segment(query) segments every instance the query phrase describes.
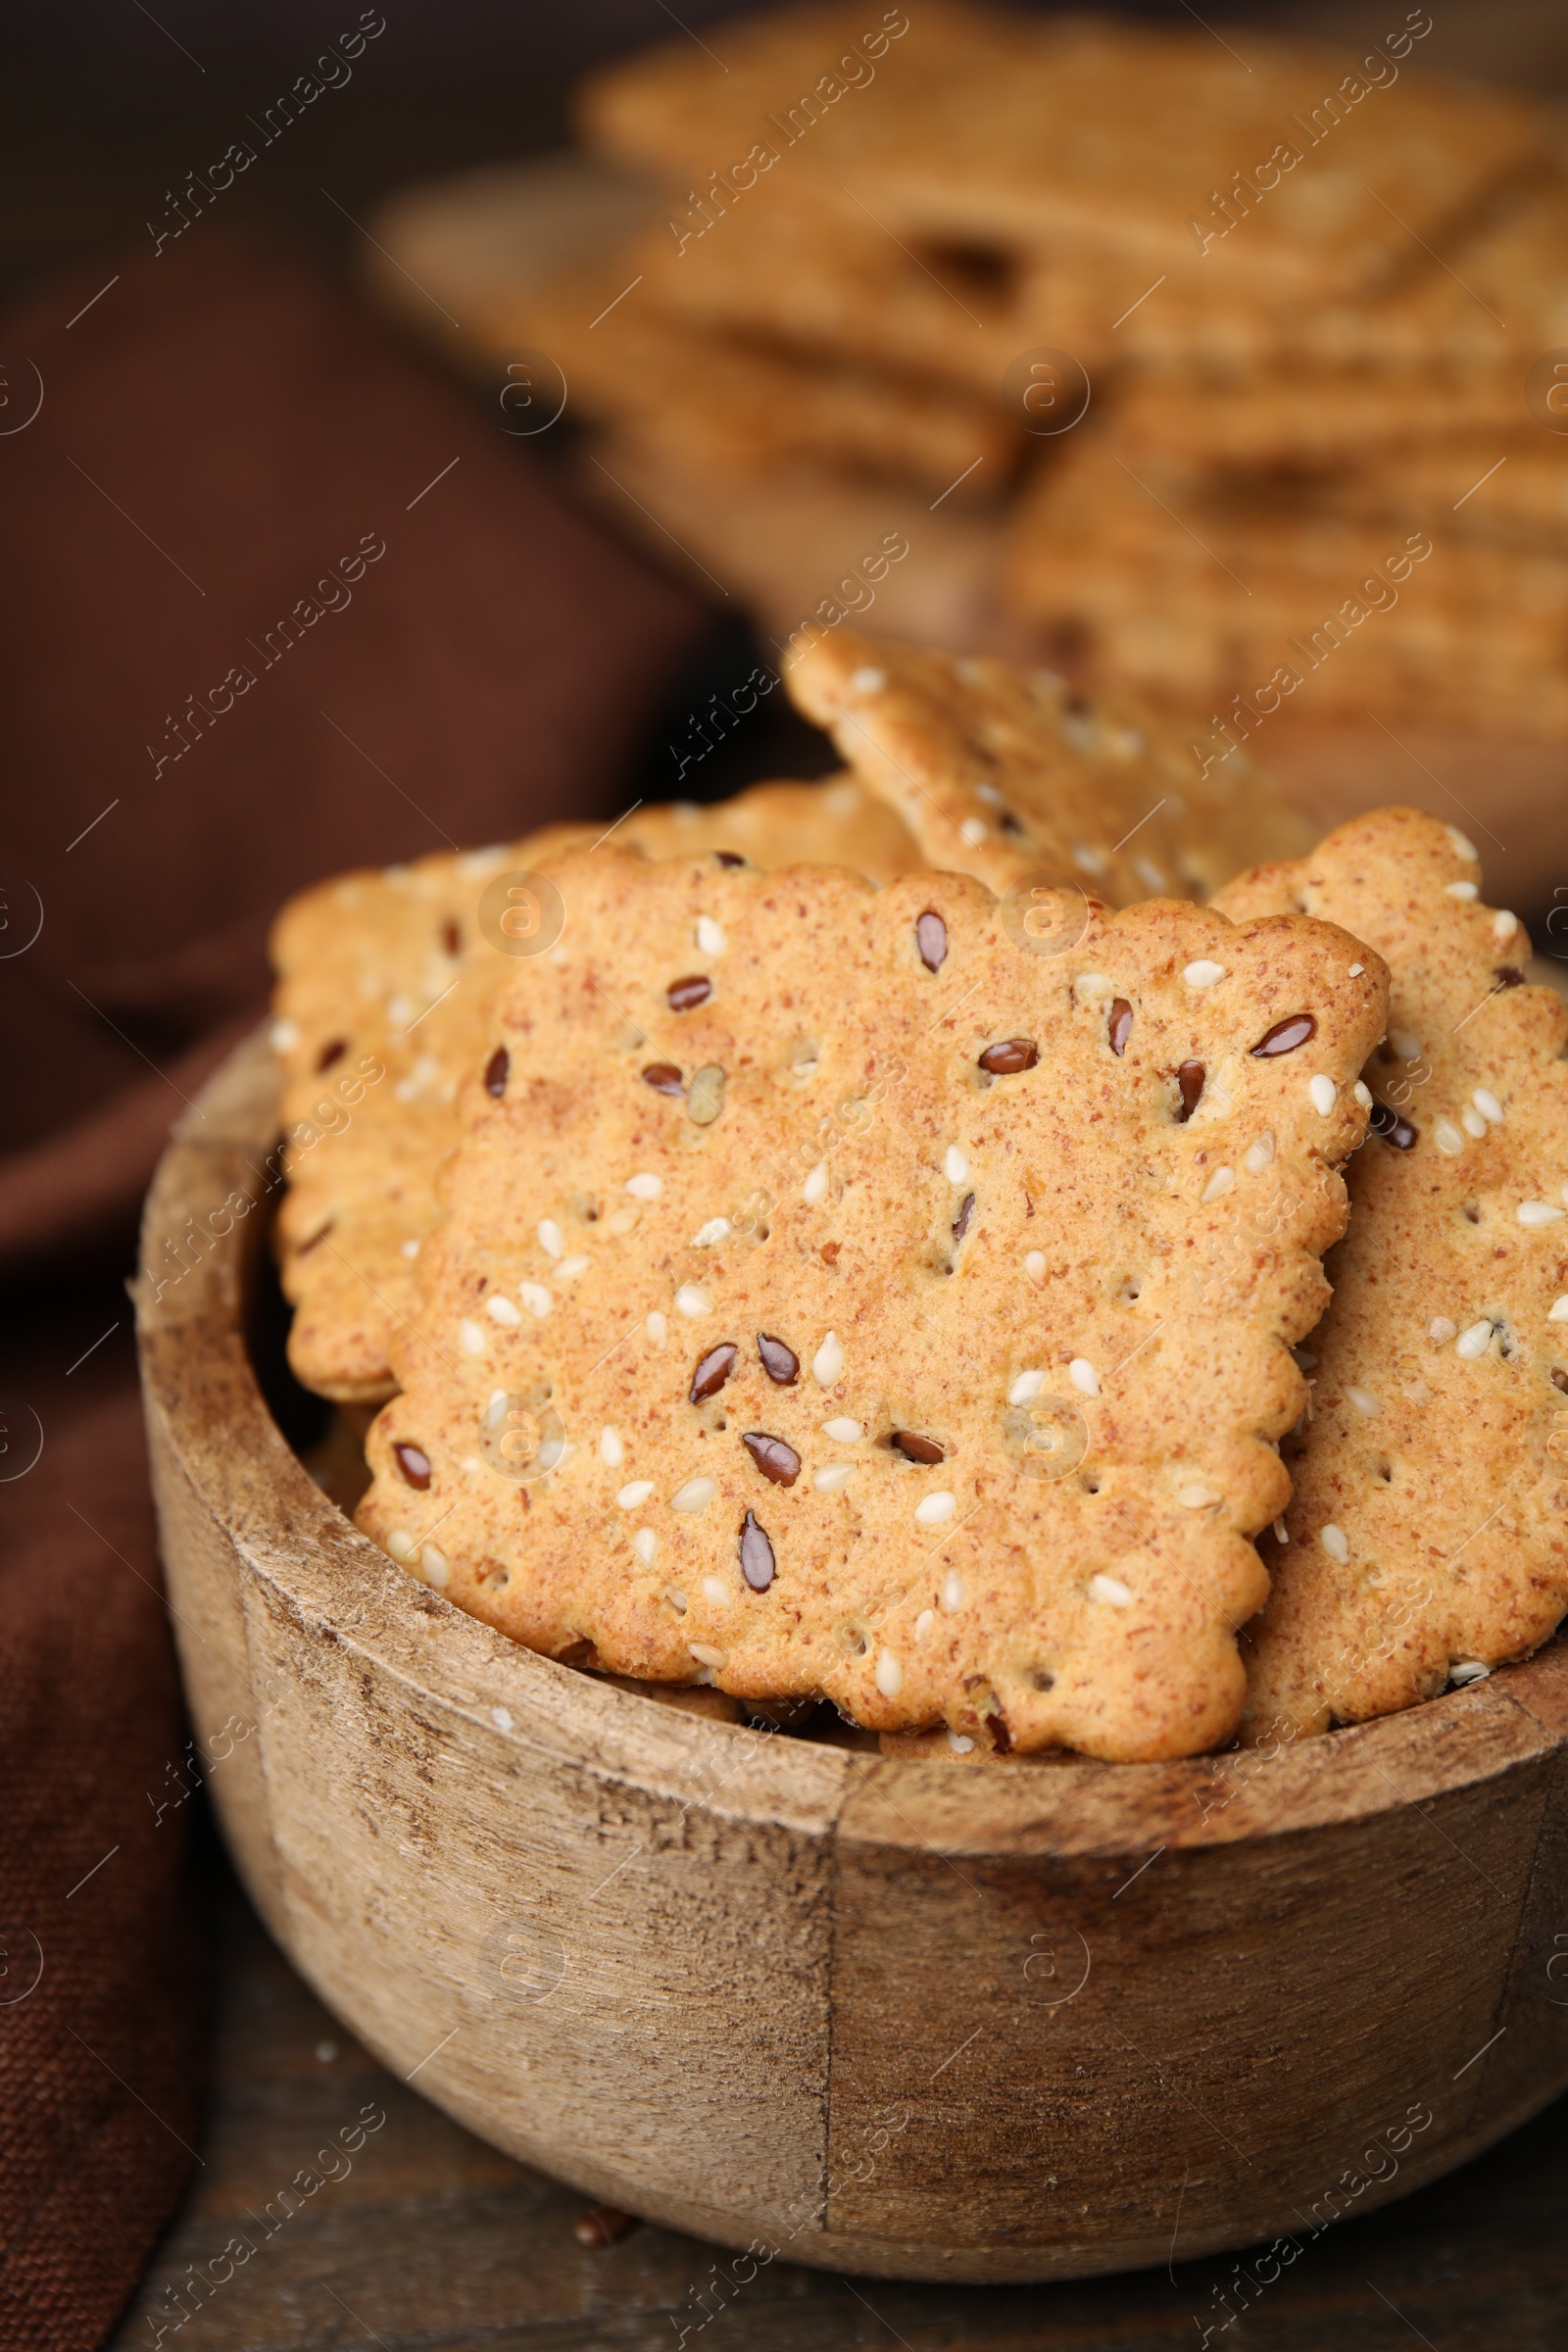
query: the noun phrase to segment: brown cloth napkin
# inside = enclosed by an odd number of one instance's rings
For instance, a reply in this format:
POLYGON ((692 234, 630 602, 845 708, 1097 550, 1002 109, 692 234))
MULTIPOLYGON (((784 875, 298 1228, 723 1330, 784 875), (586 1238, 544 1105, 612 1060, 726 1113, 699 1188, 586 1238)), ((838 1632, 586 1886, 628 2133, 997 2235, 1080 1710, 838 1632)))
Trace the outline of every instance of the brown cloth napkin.
POLYGON ((176 2204, 201 2132, 203 2076, 197 1956, 181 1876, 187 1805, 163 1803, 190 1782, 144 1475, 124 1294, 135 1209, 172 1118, 265 1004, 264 933, 282 897, 331 869, 504 838, 550 819, 612 811, 617 775, 705 628, 702 609, 613 546, 557 497, 533 456, 299 270, 201 232, 160 256, 114 264, 47 289, 0 323, 0 572, 11 590, 0 645, 0 765, 7 801, 0 867, 0 1004, 6 1083, 0 1094, 0 2346, 81 2352, 103 2341, 176 2204))

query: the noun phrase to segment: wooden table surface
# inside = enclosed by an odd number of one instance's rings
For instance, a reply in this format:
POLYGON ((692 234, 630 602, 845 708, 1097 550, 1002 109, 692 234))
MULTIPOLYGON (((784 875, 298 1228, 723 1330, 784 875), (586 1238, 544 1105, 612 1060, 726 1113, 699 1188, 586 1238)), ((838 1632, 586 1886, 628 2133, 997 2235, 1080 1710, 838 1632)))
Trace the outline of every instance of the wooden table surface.
POLYGON ((1260 2287, 1255 2258, 1178 2259, 1166 2270, 1041 2287, 948 2287, 833 2276, 778 2261, 715 2292, 720 2250, 651 2226, 594 2249, 573 2236, 586 2200, 480 2143, 384 2070, 336 2023, 272 1945, 221 1859, 210 1846, 202 1870, 212 1922, 218 2010, 211 2109, 193 2187, 113 2343, 117 2352, 163 2343, 186 2352, 314 2352, 377 2344, 390 2352, 823 2352, 895 2345, 925 2352, 1196 2352, 1206 2341, 1250 2352, 1563 2352, 1568 2327, 1568 2099, 1451 2178, 1363 2220, 1347 2220, 1260 2287), (241 2230, 257 2249, 204 2297, 189 2285, 241 2230), (291 2213, 278 2193, 303 2170, 321 2184, 291 2213), (318 2152, 357 2127, 367 2134, 355 2155, 318 2152), (1239 2267, 1255 2282, 1235 2290, 1239 2267))

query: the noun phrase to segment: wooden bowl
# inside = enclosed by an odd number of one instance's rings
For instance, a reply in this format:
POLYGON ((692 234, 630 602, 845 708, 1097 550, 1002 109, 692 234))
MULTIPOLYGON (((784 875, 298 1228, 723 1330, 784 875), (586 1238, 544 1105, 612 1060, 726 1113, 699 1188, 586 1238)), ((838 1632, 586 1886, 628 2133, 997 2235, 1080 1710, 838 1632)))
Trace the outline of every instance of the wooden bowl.
POLYGON ((260 1037, 237 1052, 177 1129, 148 1199, 138 1303, 149 1439, 177 1642, 214 1798, 237 1867, 277 1942, 369 2048, 473 2132, 599 2199, 766 2258, 906 2277, 1020 2281, 1135 2267, 1288 2235, 1299 2245, 1342 2212, 1366 2210, 1475 2155, 1568 2085, 1568 1647, 1382 1723, 1265 1753, 1152 1766, 897 1760, 698 1717, 519 1649, 400 1572, 314 1486, 266 1404, 252 1323, 270 1289, 263 1248, 277 1102, 273 1061, 260 1037))

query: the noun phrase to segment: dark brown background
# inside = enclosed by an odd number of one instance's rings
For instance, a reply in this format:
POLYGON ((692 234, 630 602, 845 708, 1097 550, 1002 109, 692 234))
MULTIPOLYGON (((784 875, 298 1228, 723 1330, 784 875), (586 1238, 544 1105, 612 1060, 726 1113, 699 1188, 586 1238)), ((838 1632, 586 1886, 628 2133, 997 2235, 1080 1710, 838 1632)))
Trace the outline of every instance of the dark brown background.
MULTIPOLYGON (((228 1872, 196 1795, 183 1812, 197 1827, 190 1886, 214 1937, 217 2021, 213 2086, 185 2211, 156 2255, 116 2344, 147 2345, 187 2264, 207 2265, 245 2209, 257 2210, 368 2099, 389 2118, 343 2181, 325 2190, 176 2335, 181 2347, 520 2347, 657 2346, 765 2347, 881 2345, 1152 2351, 1213 2340, 1272 2352, 1427 2344, 1439 2352, 1555 2352, 1568 2334, 1568 2259, 1560 2219, 1568 2189, 1568 2115, 1561 2106, 1459 2176, 1364 2222, 1347 2222, 1223 2333, 1228 2260, 1050 2289, 948 2289, 837 2279, 777 2264, 699 2329, 712 2250, 651 2229, 593 2252, 572 2237, 581 2201, 474 2141, 379 2069, 319 2007, 267 1940, 228 1872)), ((359 10, 291 1, 266 9, 105 5, 38 15, 12 39, 8 128, 0 146, 0 290, 26 304, 64 270, 89 293, 134 251, 188 168, 201 169, 359 10)), ((325 98, 223 199, 223 236, 259 234, 352 286, 363 221, 382 192, 408 178, 559 143, 569 80, 591 56, 679 31, 656 0, 611 0, 567 10, 387 2, 387 30, 362 57, 351 85, 325 98)), ((14 1325, 50 1397, 106 1324, 121 1325, 72 1382, 90 1389, 88 1448, 123 1446, 123 1432, 91 1426, 92 1408, 113 1417, 125 1367, 122 1228, 62 1288, 49 1270, 18 1296, 14 1325)), ((1558 0, 1436 6, 1429 59, 1554 89, 1568 83, 1568 20, 1558 0)), ((13 622, 30 659, 59 662, 60 612, 90 612, 91 528, 60 551, 61 587, 11 580, 13 622)), ((767 707, 702 774, 706 791, 821 764, 820 749, 767 707)), ((57 1126, 48 1034, 21 1010, 6 1120, 13 1147, 57 1126)), ((671 631, 667 706, 693 709, 733 670, 738 649, 700 621, 671 631)), ((94 799, 99 755, 84 749, 74 773, 41 775, 20 760, 6 784, 24 836, 47 795, 52 821, 94 799)), ((607 752, 625 800, 670 791, 657 693, 640 742, 607 752)), ((1368 38, 1404 11, 1336 5, 1229 11, 1249 19, 1368 38)), ((131 907, 117 986, 159 957, 157 906, 131 907)), ((103 1064, 78 1110, 113 1093, 125 1068, 102 1042, 103 1064)), ((104 611, 93 615, 104 662, 136 662, 104 611)), ((323 810, 319 868, 355 855, 323 810)), ((193 1930, 174 1917, 165 1965, 186 1966, 193 1930)), ((311 498, 310 484, 258 483, 258 501, 311 498)), ((108 862, 98 922, 114 923, 117 872, 108 862)), ((698 28, 732 10, 692 3, 679 16, 698 28)), ((105 1740, 134 1738, 130 1715, 98 1727, 105 1740)), ((112 1610, 91 1629, 101 1643, 116 1639, 112 1610)))

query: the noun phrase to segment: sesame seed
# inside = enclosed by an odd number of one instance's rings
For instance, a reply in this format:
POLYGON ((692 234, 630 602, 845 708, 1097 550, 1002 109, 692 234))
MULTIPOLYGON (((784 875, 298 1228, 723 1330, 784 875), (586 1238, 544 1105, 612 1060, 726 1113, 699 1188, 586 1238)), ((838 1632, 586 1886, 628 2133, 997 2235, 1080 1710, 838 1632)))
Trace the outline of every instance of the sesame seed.
POLYGON ((977 797, 987 806, 1000 807, 1003 802, 1003 795, 996 786, 987 782, 979 782, 975 788, 977 797))
POLYGON ((683 1284, 675 1293, 673 1302, 677 1311, 688 1318, 697 1319, 710 1311, 710 1301, 708 1294, 696 1284, 683 1284))
POLYGON ((1459 1337, 1456 1346, 1456 1353, 1463 1359, 1469 1361, 1476 1360, 1486 1353, 1492 1340, 1494 1327, 1490 1320, 1482 1319, 1466 1329, 1459 1337))
POLYGON ((628 1203, 612 1211, 605 1220, 605 1231, 615 1239, 623 1237, 634 1229, 639 1219, 639 1211, 636 1205, 628 1203))
POLYGON ((1161 893, 1166 886, 1166 877, 1160 867, 1152 861, 1142 856, 1135 856, 1132 861, 1135 872, 1145 887, 1153 893, 1161 893))
POLYGON ((607 1467, 613 1468, 619 1467, 624 1457, 624 1446, 618 1432, 611 1425, 605 1425, 602 1429, 599 1441, 600 1455, 607 1467))
POLYGON ((1211 959, 1200 958, 1190 962, 1184 969, 1183 977, 1187 984, 1198 989, 1205 989, 1213 985, 1225 976, 1226 967, 1211 959))
POLYGON ((1273 1532, 1278 1542, 1282 1544, 1290 1544, 1290 1536, 1284 1519, 1277 1519, 1273 1525, 1273 1532))
POLYGON ((1502 1106, 1494 1094, 1486 1088, 1478 1088, 1472 1094, 1471 1101, 1476 1108, 1489 1123, 1501 1123, 1503 1116, 1502 1106))
POLYGON ((1248 1149, 1243 1163, 1248 1172, 1254 1175, 1261 1173, 1272 1161, 1275 1152, 1275 1142, 1271 1131, 1265 1131, 1248 1149))
POLYGON ((1221 1197, 1233 1188, 1236 1180, 1234 1171, 1231 1167, 1222 1165, 1213 1172, 1200 1197, 1202 1203, 1207 1203, 1221 1197))
POLYGON ((1499 945, 1505 944, 1518 928, 1518 918, 1511 910, 1501 909, 1494 912, 1493 926, 1494 938, 1499 945))
POLYGON ((1347 1392, 1349 1402, 1363 1415, 1369 1417, 1377 1415, 1380 1410, 1379 1400, 1370 1391, 1357 1387, 1349 1387, 1347 1392))
POLYGON ((652 1565, 659 1549, 659 1539, 655 1530, 646 1526, 637 1530, 633 1540, 633 1547, 640 1561, 646 1566, 652 1565))
POLYGON ((701 953, 709 956, 718 956, 724 953, 727 943, 725 934, 720 924, 709 914, 698 915, 696 926, 696 942, 701 953))
POLYGON ((727 1238, 731 1230, 730 1221, 724 1216, 716 1216, 706 1221, 692 1238, 692 1246, 701 1248, 713 1246, 727 1238))
POLYGON ((1461 1123, 1466 1133, 1479 1140, 1485 1137, 1488 1132, 1487 1123, 1482 1115, 1472 1105, 1468 1105, 1460 1112, 1461 1123))
POLYGON ((406 1241, 402 1244, 400 1253, 406 1259, 411 1261, 418 1257, 421 1245, 419 1238, 415 1238, 406 1241))
POLYGON ((585 1254, 577 1253, 562 1259, 556 1269, 558 1278, 564 1281, 575 1280, 588 1270, 592 1262, 591 1258, 585 1254))
POLYGON ((962 1183, 969 1173, 969 1163, 963 1152, 956 1146, 949 1146, 945 1153, 944 1168, 948 1181, 955 1185, 962 1183))
POLYGON ((963 820, 959 828, 962 839, 969 847, 979 847, 986 839, 988 830, 983 820, 976 817, 970 817, 963 820))
POLYGON ((505 845, 492 845, 478 851, 465 854, 459 858, 459 870, 465 879, 482 879, 496 868, 508 855, 505 845))
POLYGON ((647 1500, 654 1491, 654 1481, 642 1479, 627 1483, 618 1492, 616 1497, 617 1507, 624 1509, 635 1509, 647 1500))
POLYGON ((1046 1272, 1046 1258, 1041 1250, 1033 1250, 1025 1254, 1024 1267, 1026 1274, 1032 1281, 1039 1282, 1044 1280, 1046 1272))
POLYGON ((935 1612, 929 1607, 918 1613, 913 1630, 913 1637, 916 1642, 922 1642, 934 1622, 935 1612))
POLYGON ((853 1474, 853 1466, 845 1463, 831 1463, 823 1466, 813 1473, 811 1482, 814 1490, 823 1494, 831 1494, 841 1493, 849 1482, 853 1474))
POLYGON ((1452 846, 1459 856, 1470 862, 1479 862, 1478 853, 1466 835, 1460 830, 1449 823, 1445 828, 1452 846))
POLYGON ((1364 967, 1359 961, 1348 967, 1348 976, 1353 977, 1362 975, 1364 967))
POLYGON ((1531 1200, 1520 1203, 1516 1211, 1518 1223, 1528 1228, 1540 1228, 1556 1221, 1564 1215, 1564 1209, 1547 1202, 1531 1200))
POLYGON ((1322 1547, 1334 1561, 1340 1564, 1347 1564, 1349 1554, 1348 1542, 1343 1530, 1336 1523, 1327 1523, 1319 1532, 1319 1541, 1322 1547))
POLYGON ((950 1727, 947 1734, 950 1746, 956 1754, 966 1754, 973 1751, 975 1743, 971 1737, 957 1733, 950 1727))
POLYGON ((1478 885, 1471 881, 1458 881, 1446 886, 1446 894, 1456 901, 1469 902, 1474 901, 1478 895, 1478 885))
POLYGON ((645 1326, 648 1336, 656 1348, 662 1348, 665 1346, 667 1338, 667 1319, 661 1310, 653 1310, 647 1317, 645 1326))
POLYGON ((1068 1367, 1068 1378, 1080 1392, 1095 1397, 1101 1394, 1100 1378, 1095 1367, 1089 1360, 1082 1357, 1074 1357, 1068 1367))
POLYGON ((662 1179, 657 1173, 641 1172, 627 1179, 624 1190, 637 1200, 652 1201, 661 1196, 662 1189, 662 1179))
POLYGON ((391 1531, 386 1540, 386 1549, 395 1560, 406 1563, 414 1557, 417 1547, 415 1538, 408 1530, 400 1528, 391 1531))
POLYGON ((818 1162, 806 1179, 802 1188, 804 1200, 808 1205, 818 1205, 826 1196, 828 1188, 828 1164, 825 1159, 818 1162))
POLYGON ((904 1671, 901 1661, 890 1648, 883 1646, 879 1651, 874 1672, 875 1685, 881 1695, 891 1700, 898 1696, 904 1682, 904 1671))
POLYGON ((520 1326, 521 1316, 516 1306, 504 1297, 494 1293, 486 1302, 486 1311, 490 1318, 498 1324, 508 1327, 520 1326))
POLYGON ((825 1387, 833 1385, 842 1375, 845 1364, 845 1350, 836 1334, 830 1330, 813 1356, 811 1369, 818 1385, 825 1387))
POLYGON ((1104 853, 1080 842, 1074 846, 1072 853, 1074 861, 1080 869, 1093 875, 1099 875, 1104 870, 1108 860, 1104 853))
POLYGON ((1358 1078, 1352 1089, 1353 1099, 1362 1109, 1370 1110, 1374 1102, 1369 1088, 1358 1078))
POLYGON ((1028 1369, 1019 1373, 1010 1385, 1007 1394, 1007 1402, 1012 1405, 1025 1405, 1041 1394, 1046 1385, 1047 1373, 1040 1369, 1028 1369))
POLYGON ((965 1598, 965 1587, 957 1569, 950 1569, 946 1575, 939 1595, 940 1605, 945 1613, 954 1613, 962 1606, 965 1598))
POLYGON ((398 994, 390 999, 387 1007, 388 1017, 395 1025, 404 1026, 412 1021, 415 1008, 413 1003, 406 995, 398 994))
POLYGON ((1568 1293, 1557 1298, 1548 1311, 1547 1320, 1554 1323, 1568 1323, 1568 1293))
POLYGON ((273 1022, 270 1034, 271 1047, 279 1054, 292 1053, 299 1045, 301 1033, 297 1024, 289 1019, 281 1018, 273 1022))
POLYGON ((1132 1591, 1121 1579, 1102 1572, 1091 1579, 1088 1589, 1088 1596, 1092 1601, 1118 1606, 1130 1606, 1134 1597, 1132 1591))
POLYGON ((925 1495, 915 1509, 914 1518, 921 1525, 942 1524, 953 1516, 956 1507, 956 1498, 951 1492, 939 1490, 925 1495))
POLYGON ((1475 1660, 1453 1662, 1449 1671, 1449 1680, 1454 1686, 1463 1687, 1489 1677, 1492 1670, 1486 1663, 1475 1660))
POLYGON ((868 694, 880 692, 887 685, 887 673, 885 669, 875 666, 862 666, 853 672, 849 681, 852 689, 858 693, 868 694))
POLYGON ((686 1614, 689 1605, 686 1593, 680 1588, 666 1587, 663 1597, 678 1614, 686 1614))
POLYGON ((427 1583, 435 1589, 443 1589, 449 1581, 450 1564, 446 1556, 433 1544, 427 1543, 420 1549, 420 1565, 427 1583))
POLYGON ((694 1642, 688 1645, 690 1653, 698 1663, 711 1670, 718 1670, 724 1666, 726 1653, 709 1644, 694 1642))
POLYGON ((552 1259, 560 1259, 564 1253, 564 1244, 560 1226, 553 1218, 541 1218, 536 1228, 537 1238, 541 1247, 552 1259))
POLYGON ((1186 1484, 1177 1491, 1177 1500, 1185 1509, 1204 1509, 1223 1498, 1202 1483, 1186 1484))
POLYGON ((828 1420, 821 1425, 822 1432, 837 1444, 850 1444, 858 1442, 863 1435, 863 1428, 860 1423, 847 1416, 837 1416, 828 1420))
POLYGON ((1457 1326, 1450 1318, 1439 1316, 1432 1319, 1428 1327, 1429 1337, 1439 1345, 1446 1345, 1456 1337, 1457 1326))
POLYGON ((708 1574, 701 1581, 701 1590, 704 1597, 713 1606, 727 1606, 732 1596, 729 1590, 720 1578, 708 1574))
POLYGON ((548 1315, 553 1304, 553 1295, 545 1285, 531 1281, 524 1281, 518 1285, 518 1296, 522 1303, 532 1315, 540 1320, 548 1315))
POLYGON ((1323 1117, 1331 1114, 1337 1102, 1338 1091, 1334 1080, 1326 1074, 1320 1073, 1313 1076, 1309 1083, 1309 1096, 1313 1106, 1323 1117))
POLYGON ((1398 1055, 1406 1061, 1419 1060, 1422 1051, 1422 1041, 1412 1033, 1392 1027, 1389 1032, 1389 1041, 1398 1055))
POLYGON ((1460 1153, 1464 1147, 1464 1136, 1451 1119, 1441 1116, 1435 1121, 1433 1132, 1435 1144, 1440 1152, 1451 1156, 1460 1153))
POLYGON ((460 1320, 458 1328, 459 1345, 465 1352, 473 1356, 484 1355, 487 1346, 486 1335, 481 1325, 472 1318, 465 1317, 460 1320))
POLYGON ((670 1497, 670 1508, 683 1514, 701 1511, 712 1500, 717 1492, 717 1481, 710 1476, 701 1475, 686 1481, 670 1497))
POLYGON ((491 1722, 501 1731, 510 1733, 514 1728, 514 1719, 510 1710, 504 1706, 495 1706, 489 1710, 491 1722))

